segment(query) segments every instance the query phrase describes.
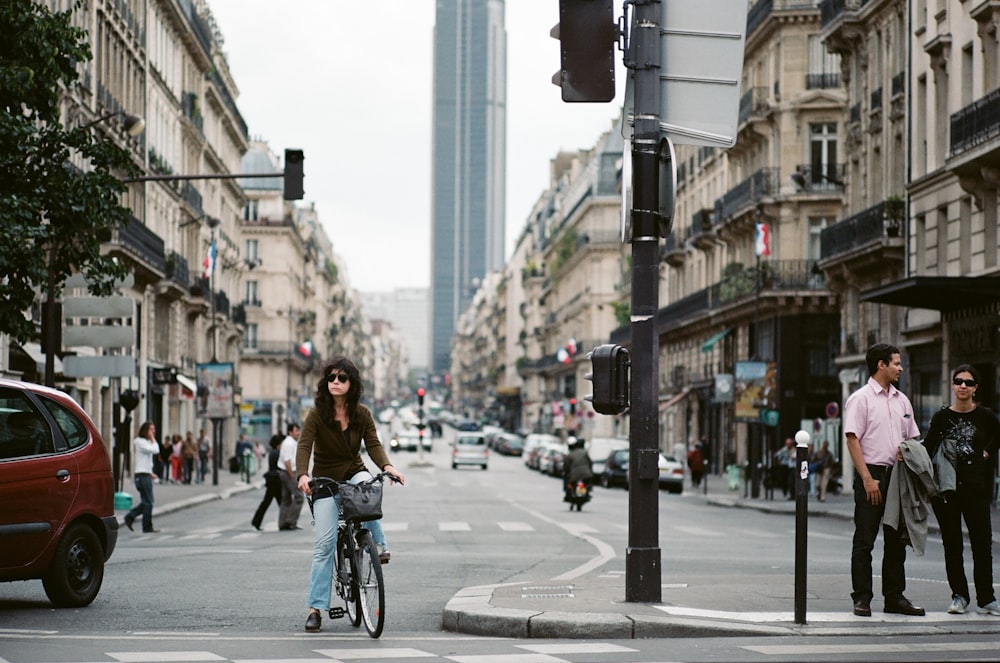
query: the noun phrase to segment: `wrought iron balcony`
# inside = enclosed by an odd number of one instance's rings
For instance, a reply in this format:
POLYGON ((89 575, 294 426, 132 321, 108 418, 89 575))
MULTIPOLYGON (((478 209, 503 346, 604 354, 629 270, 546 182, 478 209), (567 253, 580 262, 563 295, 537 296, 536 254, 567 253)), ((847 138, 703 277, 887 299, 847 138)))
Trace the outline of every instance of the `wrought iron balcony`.
POLYGON ((827 259, 850 251, 865 244, 881 238, 886 235, 885 203, 883 202, 846 218, 834 225, 824 229, 820 234, 821 254, 821 259, 827 259))
POLYGON ((135 217, 131 216, 128 224, 112 233, 108 240, 112 244, 120 246, 134 254, 154 270, 163 273, 167 271, 164 241, 135 217))
POLYGON ((738 125, 742 125, 748 121, 751 116, 760 115, 767 111, 769 108, 768 96, 766 87, 761 86, 752 88, 743 94, 739 102, 738 117, 738 125))
POLYGON ((1000 137, 1000 88, 998 88, 952 115, 950 120, 951 128, 951 155, 953 156, 1000 137))
POLYGON ((739 210, 759 201, 764 197, 776 195, 779 190, 778 168, 767 167, 761 169, 731 189, 721 198, 716 203, 716 222, 722 222, 731 217, 739 210))

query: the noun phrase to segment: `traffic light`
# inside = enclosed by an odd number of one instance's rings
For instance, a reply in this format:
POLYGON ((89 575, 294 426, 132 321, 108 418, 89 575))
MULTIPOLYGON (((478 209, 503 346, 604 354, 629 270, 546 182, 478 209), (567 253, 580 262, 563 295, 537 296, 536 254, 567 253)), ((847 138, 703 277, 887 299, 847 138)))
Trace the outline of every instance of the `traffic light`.
POLYGON ((426 393, 424 388, 420 387, 417 391, 418 404, 421 408, 424 403, 424 398, 426 393))
POLYGON ((615 95, 615 50, 619 35, 618 25, 614 21, 612 0, 559 0, 560 21, 549 34, 560 41, 560 71, 553 76, 553 83, 560 86, 562 99, 566 102, 605 102, 613 100, 615 95))
POLYGON ((569 402, 570 410, 570 414, 575 416, 577 403, 576 398, 570 398, 569 402))
POLYGON ((612 344, 605 344, 596 347, 588 356, 592 365, 592 372, 584 376, 593 382, 593 394, 586 396, 586 400, 591 401, 595 410, 602 414, 621 414, 629 407, 629 371, 630 363, 628 351, 623 347, 612 344))
POLYGON ((284 200, 299 200, 303 199, 304 195, 303 183, 304 175, 303 169, 304 155, 302 150, 294 149, 285 149, 284 172, 284 200))

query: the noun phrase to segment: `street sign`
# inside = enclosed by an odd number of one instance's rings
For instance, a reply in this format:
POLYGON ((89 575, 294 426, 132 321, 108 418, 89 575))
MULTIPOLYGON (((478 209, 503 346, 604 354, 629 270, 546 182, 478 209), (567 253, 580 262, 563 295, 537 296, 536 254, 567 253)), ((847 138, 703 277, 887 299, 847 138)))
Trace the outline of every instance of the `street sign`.
POLYGON ((109 356, 71 356, 62 358, 64 376, 76 378, 91 377, 134 377, 136 374, 134 357, 125 355, 109 356))
MULTIPOLYGON (((747 0, 671 0, 660 4, 660 130, 675 143, 726 148, 732 147, 736 142, 746 30, 747 0)), ((631 140, 634 100, 633 77, 628 77, 623 112, 622 133, 626 140, 631 140)))

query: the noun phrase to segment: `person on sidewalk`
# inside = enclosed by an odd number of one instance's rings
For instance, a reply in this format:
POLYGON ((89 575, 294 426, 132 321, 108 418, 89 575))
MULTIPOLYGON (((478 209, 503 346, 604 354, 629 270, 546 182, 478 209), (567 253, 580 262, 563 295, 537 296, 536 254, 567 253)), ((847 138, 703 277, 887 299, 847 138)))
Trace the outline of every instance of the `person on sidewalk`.
POLYGON ((687 464, 690 471, 692 483, 693 487, 699 487, 705 472, 705 464, 704 447, 702 443, 695 443, 687 453, 687 464))
POLYGON ((253 445, 251 441, 247 439, 246 434, 241 432, 235 447, 235 455, 238 461, 241 480, 248 484, 251 482, 251 469, 253 454, 253 445))
POLYGON ((182 457, 183 461, 182 474, 182 483, 188 485, 192 484, 195 468, 195 464, 198 454, 197 442, 195 440, 191 431, 188 431, 182 443, 182 457))
POLYGON ((279 457, 279 475, 281 483, 281 498, 278 523, 280 530, 294 530, 301 529, 298 525, 298 520, 304 500, 303 494, 297 485, 298 479, 296 472, 296 455, 301 428, 297 423, 290 423, 287 428, 288 434, 281 443, 279 457))
POLYGON ((775 455, 776 466, 784 497, 788 500, 795 500, 795 479, 796 461, 797 455, 795 441, 791 438, 786 438, 784 445, 775 455))
POLYGON ((134 469, 133 474, 135 486, 140 498, 140 502, 124 516, 124 524, 130 531, 134 531, 133 526, 134 520, 141 515, 142 519, 142 532, 147 533, 155 533, 160 531, 153 527, 152 518, 152 513, 154 501, 153 492, 153 481, 157 478, 153 471, 153 457, 161 452, 160 444, 155 439, 155 426, 150 420, 141 424, 138 435, 133 441, 134 457, 134 469))
POLYGON ((974 399, 979 382, 978 372, 971 365, 961 364, 952 371, 952 405, 943 408, 933 416, 924 442, 928 455, 937 461, 939 494, 931 503, 939 524, 944 551, 947 578, 953 598, 947 612, 953 614, 965 614, 970 602, 969 584, 964 569, 962 519, 966 523, 973 562, 973 576, 979 613, 1000 617, 1000 609, 993 588, 991 502, 994 488, 992 467, 1000 446, 1000 423, 993 412, 977 404, 974 399))
MULTIPOLYGON (((845 403, 844 428, 848 451, 855 467, 853 486, 855 530, 852 543, 851 562, 853 613, 858 616, 871 616, 871 603, 873 596, 872 553, 884 515, 886 497, 892 470, 899 456, 899 447, 903 440, 920 436, 910 401, 896 386, 903 370, 899 349, 891 345, 880 343, 871 346, 866 353, 866 363, 870 376, 868 382, 852 394, 845 403)), ((884 612, 923 617, 925 610, 912 604, 905 596, 905 546, 898 531, 883 525, 882 591, 884 599, 884 612)))
POLYGON ((208 472, 209 464, 212 454, 212 446, 211 442, 205 433, 204 429, 200 429, 197 443, 198 447, 198 462, 197 483, 203 483, 208 472))
POLYGON ((818 451, 813 454, 809 466, 810 476, 815 476, 816 492, 818 496, 818 500, 822 502, 826 500, 827 485, 831 476, 832 471, 834 464, 833 456, 829 448, 829 441, 823 440, 818 451))
POLYGON ((254 528, 259 531, 265 514, 272 501, 277 501, 280 509, 281 499, 281 481, 279 473, 279 467, 280 447, 284 438, 279 434, 274 434, 270 440, 270 450, 267 456, 268 468, 264 475, 265 483, 265 494, 251 521, 254 528))

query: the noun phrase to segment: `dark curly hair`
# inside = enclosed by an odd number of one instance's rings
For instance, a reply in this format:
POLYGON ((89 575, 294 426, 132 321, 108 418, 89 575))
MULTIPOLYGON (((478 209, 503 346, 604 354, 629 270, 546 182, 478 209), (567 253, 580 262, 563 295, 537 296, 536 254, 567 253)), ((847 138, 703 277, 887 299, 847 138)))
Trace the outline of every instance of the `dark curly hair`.
POLYGON ((351 421, 357 421, 357 411, 363 392, 363 386, 357 366, 347 358, 341 356, 333 359, 324 365, 321 378, 317 381, 315 397, 315 404, 322 420, 330 426, 334 421, 334 402, 327 385, 327 377, 336 372, 343 372, 349 376, 349 388, 346 396, 347 402, 347 411, 351 421))

